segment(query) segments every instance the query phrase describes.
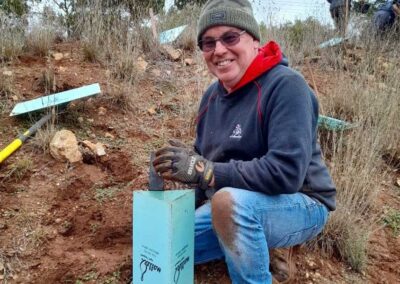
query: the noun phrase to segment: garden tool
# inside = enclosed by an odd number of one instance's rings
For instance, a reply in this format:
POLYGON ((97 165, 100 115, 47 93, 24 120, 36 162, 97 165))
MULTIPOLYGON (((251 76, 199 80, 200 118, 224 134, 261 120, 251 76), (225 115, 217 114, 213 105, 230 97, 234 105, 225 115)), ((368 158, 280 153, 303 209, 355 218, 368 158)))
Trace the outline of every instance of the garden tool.
MULTIPOLYGON (((74 100, 80 99, 98 94, 101 92, 99 83, 89 85, 45 96, 24 102, 18 103, 13 109, 10 116, 17 116, 30 113, 37 111, 48 109, 51 107, 59 106, 63 106, 74 100)), ((31 136, 47 122, 51 117, 51 113, 49 113, 44 116, 31 127, 2 150, 0 152, 0 164, 14 152, 31 136)))
POLYGON ((163 179, 155 170, 153 165, 153 161, 155 156, 154 152, 151 152, 150 155, 149 177, 149 190, 152 191, 158 191, 163 190, 164 184, 163 179))

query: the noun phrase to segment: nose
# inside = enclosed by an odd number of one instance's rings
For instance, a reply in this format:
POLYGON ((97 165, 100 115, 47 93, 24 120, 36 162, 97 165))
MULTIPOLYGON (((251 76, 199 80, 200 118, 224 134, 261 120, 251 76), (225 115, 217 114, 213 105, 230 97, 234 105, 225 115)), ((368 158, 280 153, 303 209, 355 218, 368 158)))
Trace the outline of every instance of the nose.
POLYGON ((218 55, 221 54, 225 53, 227 49, 226 48, 221 42, 222 41, 218 40, 216 42, 215 51, 214 49, 214 54, 218 55))

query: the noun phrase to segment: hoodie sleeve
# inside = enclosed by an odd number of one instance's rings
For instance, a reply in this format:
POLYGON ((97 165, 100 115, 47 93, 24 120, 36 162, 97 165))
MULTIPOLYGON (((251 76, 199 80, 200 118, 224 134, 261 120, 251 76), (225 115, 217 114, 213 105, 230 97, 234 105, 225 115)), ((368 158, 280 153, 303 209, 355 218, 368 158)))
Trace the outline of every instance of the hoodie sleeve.
POLYGON ((315 133, 318 114, 316 102, 313 106, 313 96, 304 79, 296 73, 281 77, 271 91, 270 98, 264 107, 265 113, 263 125, 268 141, 268 151, 264 156, 248 161, 238 161, 232 160, 227 163, 215 163, 214 171, 216 188, 231 187, 243 188, 268 194, 296 193, 302 186, 312 157, 313 138, 315 133))

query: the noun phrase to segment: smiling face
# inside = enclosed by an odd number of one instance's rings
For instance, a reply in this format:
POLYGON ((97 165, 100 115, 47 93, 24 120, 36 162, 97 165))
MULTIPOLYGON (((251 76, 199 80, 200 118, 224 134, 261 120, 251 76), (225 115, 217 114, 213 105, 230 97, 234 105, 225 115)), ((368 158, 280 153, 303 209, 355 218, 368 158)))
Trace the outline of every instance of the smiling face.
MULTIPOLYGON (((225 46, 218 40, 214 51, 203 52, 203 56, 210 71, 213 74, 220 80, 229 93, 234 86, 238 83, 251 63, 258 53, 259 41, 255 40, 252 36, 247 33, 245 33, 240 36, 240 41, 236 44, 232 46, 225 46)), ((231 31, 239 33, 242 31, 238 29, 228 26, 217 26, 209 29, 202 35, 202 39, 211 38, 219 38, 226 33, 231 31)))

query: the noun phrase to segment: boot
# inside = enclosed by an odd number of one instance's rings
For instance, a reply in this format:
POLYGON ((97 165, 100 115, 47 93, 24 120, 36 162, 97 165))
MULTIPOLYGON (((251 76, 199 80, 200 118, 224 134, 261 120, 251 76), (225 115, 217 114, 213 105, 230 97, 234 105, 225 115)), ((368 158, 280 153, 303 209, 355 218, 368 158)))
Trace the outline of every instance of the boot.
POLYGON ((273 277, 273 284, 283 283, 287 283, 292 279, 295 272, 295 264, 292 258, 293 250, 295 249, 291 248, 286 249, 284 248, 277 249, 270 249, 270 271, 273 277))

